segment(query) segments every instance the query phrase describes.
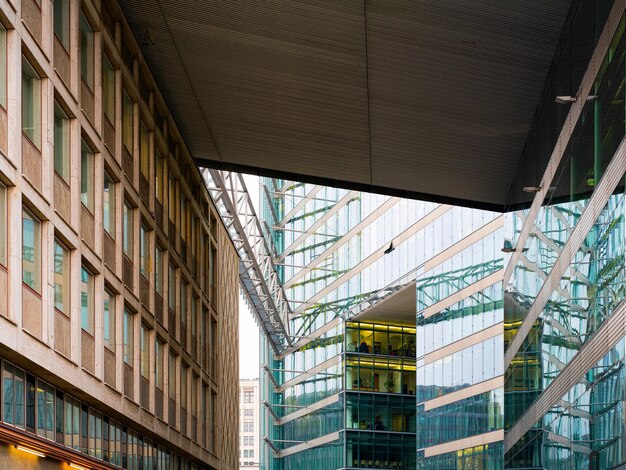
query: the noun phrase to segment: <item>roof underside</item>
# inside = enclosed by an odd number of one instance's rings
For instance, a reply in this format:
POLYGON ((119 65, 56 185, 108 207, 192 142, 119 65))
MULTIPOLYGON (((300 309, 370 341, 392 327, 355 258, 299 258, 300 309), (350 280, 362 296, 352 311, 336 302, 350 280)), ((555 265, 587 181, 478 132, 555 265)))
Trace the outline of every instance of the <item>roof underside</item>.
POLYGON ((143 47, 147 59, 192 154, 199 164, 312 182, 483 207, 502 208, 511 185, 533 115, 572 0, 446 0, 311 0, 289 1, 247 0, 121 0, 122 7, 138 39, 150 28, 155 45, 143 47))
POLYGON ((416 287, 415 282, 410 282, 394 293, 360 313, 352 317, 350 320, 355 321, 377 322, 408 325, 415 326, 416 318, 416 287))

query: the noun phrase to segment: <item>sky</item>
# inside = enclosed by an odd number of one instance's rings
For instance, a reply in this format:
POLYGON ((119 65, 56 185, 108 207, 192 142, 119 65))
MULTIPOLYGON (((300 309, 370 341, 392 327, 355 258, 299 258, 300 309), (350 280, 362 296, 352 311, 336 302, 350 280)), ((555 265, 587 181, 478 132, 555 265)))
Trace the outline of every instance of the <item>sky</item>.
MULTIPOLYGON (((240 293, 239 306, 239 351, 240 365, 239 374, 240 378, 259 378, 259 330, 257 325, 241 294, 240 293)), ((259 197, 260 193, 259 184, 259 177, 252 175, 244 175, 244 180, 256 211, 259 216, 259 197)))

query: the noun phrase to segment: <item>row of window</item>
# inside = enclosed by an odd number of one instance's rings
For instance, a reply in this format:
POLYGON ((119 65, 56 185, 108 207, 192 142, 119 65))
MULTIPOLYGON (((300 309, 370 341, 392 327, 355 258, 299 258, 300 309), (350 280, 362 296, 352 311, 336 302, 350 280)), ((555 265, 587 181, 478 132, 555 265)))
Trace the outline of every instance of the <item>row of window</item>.
POLYGON ((0 422, 39 436, 73 450, 118 467, 131 470, 146 469, 193 469, 200 468, 131 429, 103 414, 9 362, 0 359, 1 380, 0 422))
POLYGON ((353 352, 415 357, 415 328, 411 328, 391 325, 373 324, 362 322, 348 322, 346 328, 346 335, 347 347, 346 351, 353 352))
MULTIPOLYGON (((190 201, 182 193, 177 201, 176 190, 176 180, 172 177, 164 178, 166 160, 157 149, 154 156, 156 199, 162 204, 165 195, 169 193, 169 219, 179 228, 182 241, 190 240, 190 252, 194 258, 200 250, 199 220, 192 214, 190 201)), ((22 61, 22 132, 40 150, 41 138, 42 88, 41 77, 24 55, 22 61)), ((54 108, 54 170, 69 186, 71 162, 70 139, 71 119, 61 103, 55 99, 54 108)), ((93 214, 95 207, 94 187, 95 171, 95 157, 91 145, 81 137, 80 156, 80 192, 82 204, 93 214)), ((115 96, 115 71, 107 57, 103 54, 102 59, 103 108, 105 117, 114 124, 115 96)), ((115 240, 115 180, 105 169, 103 189, 103 228, 115 240)), ((83 80, 93 82, 93 31, 81 13, 81 44, 88 44, 89 51, 81 54, 81 69, 84 73, 83 80), (86 56, 90 58, 85 66, 86 56)), ((122 131, 124 145, 132 157, 134 137, 133 127, 134 105, 127 93, 123 91, 122 108, 122 131)), ((149 142, 149 133, 144 123, 139 124, 139 149, 141 174, 148 180, 151 160, 149 142)), ((132 204, 124 199, 123 245, 125 253, 132 259, 133 245, 132 204)), ((0 24, 0 55, 6 63, 6 31, 0 24)), ((149 258, 143 249, 140 256, 142 272, 145 276, 148 272, 149 258)), ((6 68, 0 63, 0 78, 6 82, 6 68)), ((211 285, 213 273, 210 269, 211 285)))
MULTIPOLYGON (((42 224, 30 210, 24 207, 22 215, 22 282, 36 293, 41 295, 42 265, 42 224)), ((54 307, 59 312, 70 318, 70 250, 62 240, 55 238, 53 248, 54 282, 54 307)), ((88 333, 93 336, 95 332, 95 273, 89 266, 83 263, 80 269, 80 297, 81 327, 88 333)), ((187 302, 190 284, 181 278, 180 288, 181 320, 183 324, 187 323, 187 316, 191 317, 191 336, 198 339, 198 309, 200 302, 196 295, 191 295, 189 312, 187 302)), ((114 294, 105 287, 103 305, 104 344, 110 351, 115 352, 115 335, 114 294)), ((7 229, 7 188, 0 183, 0 265, 6 267, 7 229)), ((157 246, 155 254, 156 288, 157 293, 162 292, 163 266, 164 250, 157 246)), ((170 264, 169 271, 169 305, 172 310, 176 310, 176 269, 170 264)), ((124 357, 127 362, 132 363, 132 331, 128 330, 130 334, 125 333, 124 342, 124 357)), ((147 233, 142 225, 141 233, 142 247, 146 244, 147 233)), ((210 350, 214 347, 214 341, 207 341, 210 350)), ((125 321, 125 332, 131 327, 125 321)))

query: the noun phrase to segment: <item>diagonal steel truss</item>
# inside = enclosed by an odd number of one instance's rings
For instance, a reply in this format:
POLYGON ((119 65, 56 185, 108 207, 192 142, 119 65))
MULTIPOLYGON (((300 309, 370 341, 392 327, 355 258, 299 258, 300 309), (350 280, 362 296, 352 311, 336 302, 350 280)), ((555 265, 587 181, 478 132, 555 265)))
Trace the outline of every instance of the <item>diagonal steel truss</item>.
POLYGON ((263 235, 262 227, 258 219, 242 176, 237 173, 212 169, 202 169, 201 171, 206 185, 240 257, 239 268, 240 283, 257 321, 277 354, 291 345, 292 339, 289 334, 289 321, 290 307, 279 279, 270 248, 263 235))

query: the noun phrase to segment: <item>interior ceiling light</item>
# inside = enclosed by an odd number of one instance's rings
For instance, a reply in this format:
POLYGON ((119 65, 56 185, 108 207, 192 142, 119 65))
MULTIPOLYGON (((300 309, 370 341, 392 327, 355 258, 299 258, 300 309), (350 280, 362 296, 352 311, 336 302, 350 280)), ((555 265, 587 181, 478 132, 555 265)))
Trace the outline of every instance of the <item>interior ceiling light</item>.
POLYGON ((15 445, 15 448, 21 451, 35 455, 39 457, 45 458, 46 456, 45 454, 39 451, 26 447, 19 445, 15 445))

